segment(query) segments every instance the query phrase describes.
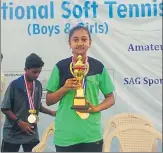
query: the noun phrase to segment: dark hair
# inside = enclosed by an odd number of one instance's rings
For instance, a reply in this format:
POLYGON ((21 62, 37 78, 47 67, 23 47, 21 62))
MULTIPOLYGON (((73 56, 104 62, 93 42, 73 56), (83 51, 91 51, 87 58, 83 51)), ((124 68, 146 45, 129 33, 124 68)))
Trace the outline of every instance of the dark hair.
POLYGON ((88 28, 79 24, 78 25, 72 28, 69 33, 69 42, 74 32, 78 30, 83 29, 86 31, 87 31, 87 32, 89 36, 90 41, 91 40, 91 36, 88 28))
POLYGON ((3 54, 1 52, 1 59, 3 59, 3 54))
POLYGON ((42 68, 44 66, 44 62, 43 62, 41 57, 40 57, 36 54, 35 53, 31 53, 26 59, 25 66, 25 68, 29 69, 32 68, 42 68))

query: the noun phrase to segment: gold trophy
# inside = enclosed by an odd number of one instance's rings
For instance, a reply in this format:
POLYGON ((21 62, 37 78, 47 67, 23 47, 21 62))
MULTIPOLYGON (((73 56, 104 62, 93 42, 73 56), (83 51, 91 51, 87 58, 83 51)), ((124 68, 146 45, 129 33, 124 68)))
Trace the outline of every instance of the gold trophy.
POLYGON ((89 70, 89 65, 87 61, 85 64, 82 62, 82 57, 80 54, 77 58, 77 62, 73 65, 72 61, 70 65, 70 70, 72 74, 76 79, 77 77, 77 80, 80 86, 77 90, 76 88, 76 92, 73 105, 72 108, 73 109, 83 110, 87 110, 89 107, 86 103, 84 87, 85 85, 85 81, 84 79, 89 70))

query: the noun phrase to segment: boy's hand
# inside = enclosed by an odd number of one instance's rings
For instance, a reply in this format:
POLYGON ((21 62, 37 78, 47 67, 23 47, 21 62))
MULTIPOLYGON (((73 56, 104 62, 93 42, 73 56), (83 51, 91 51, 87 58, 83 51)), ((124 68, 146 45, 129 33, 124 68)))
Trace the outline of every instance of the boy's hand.
POLYGON ((29 135, 35 134, 36 133, 32 130, 33 126, 32 126, 28 123, 23 121, 19 121, 17 124, 23 132, 27 133, 29 135))

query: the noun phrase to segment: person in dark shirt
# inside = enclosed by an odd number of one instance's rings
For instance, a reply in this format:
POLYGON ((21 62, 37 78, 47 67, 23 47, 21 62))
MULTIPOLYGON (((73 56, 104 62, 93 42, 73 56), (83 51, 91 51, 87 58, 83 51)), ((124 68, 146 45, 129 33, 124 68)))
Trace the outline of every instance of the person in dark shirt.
POLYGON ((3 129, 3 137, 1 149, 1 152, 18 152, 20 148, 21 144, 22 145, 24 152, 31 152, 33 147, 37 145, 39 143, 39 139, 37 123, 39 121, 38 117, 39 113, 40 112, 54 116, 56 115, 56 111, 52 111, 43 107, 42 102, 41 104, 42 92, 42 87, 41 83, 37 79, 44 65, 44 63, 40 57, 34 53, 32 53, 26 58, 25 67, 25 71, 24 75, 21 76, 15 80, 12 81, 9 85, 4 96, 1 107, 1 111, 6 115, 6 118, 3 129))

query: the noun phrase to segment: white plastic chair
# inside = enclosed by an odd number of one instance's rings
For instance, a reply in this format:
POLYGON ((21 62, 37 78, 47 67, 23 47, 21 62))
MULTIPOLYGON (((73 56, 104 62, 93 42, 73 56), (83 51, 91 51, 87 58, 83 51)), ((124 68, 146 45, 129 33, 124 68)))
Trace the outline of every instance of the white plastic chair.
POLYGON ((103 152, 108 152, 110 151, 110 147, 113 137, 117 137, 119 141, 120 145, 120 148, 122 152, 151 152, 153 151, 153 147, 156 139, 160 139, 162 143, 162 134, 155 129, 151 127, 137 124, 128 124, 130 125, 126 125, 117 128, 110 133, 107 133, 103 146, 103 152))

